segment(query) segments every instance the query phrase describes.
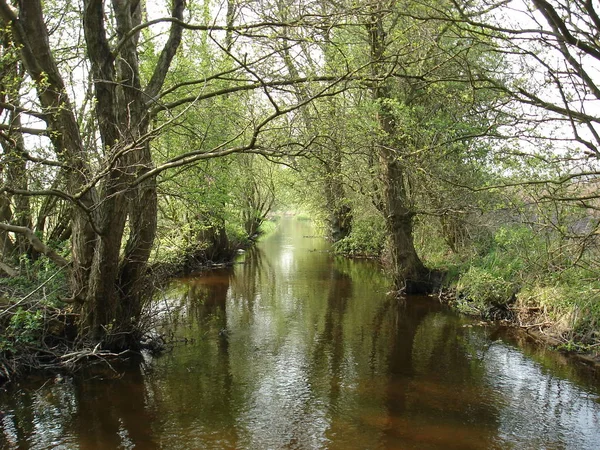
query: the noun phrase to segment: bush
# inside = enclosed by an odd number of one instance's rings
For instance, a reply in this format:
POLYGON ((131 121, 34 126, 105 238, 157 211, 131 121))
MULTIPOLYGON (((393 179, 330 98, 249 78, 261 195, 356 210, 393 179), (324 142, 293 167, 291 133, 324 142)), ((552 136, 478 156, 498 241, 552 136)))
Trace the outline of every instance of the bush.
POLYGON ((39 342, 41 338, 44 324, 44 318, 41 310, 33 311, 26 310, 22 308, 18 308, 9 320, 5 331, 0 337, 0 352, 13 352, 18 351, 19 347, 25 345, 33 345, 39 342))
POLYGON ((456 290, 458 295, 467 299, 483 310, 490 305, 504 305, 510 302, 514 295, 517 287, 513 282, 505 280, 503 277, 495 275, 486 269, 481 267, 473 267, 470 268, 467 272, 461 275, 456 286, 456 290))
POLYGON ((524 284, 531 282, 531 257, 537 244, 530 230, 525 227, 502 227, 494 235, 485 254, 475 256, 464 265, 468 268, 455 271, 454 286, 461 305, 472 312, 488 315, 491 309, 497 309, 508 310, 508 305, 516 299, 516 295, 524 284))
POLYGON ((386 241, 386 233, 383 221, 377 216, 372 216, 354 220, 350 235, 335 243, 333 247, 335 253, 351 256, 355 256, 377 257, 381 255, 386 241))
POLYGON ((272 220, 264 220, 261 224, 260 228, 259 229, 259 236, 264 238, 264 237, 268 236, 274 232, 277 229, 279 218, 277 217, 272 220))
POLYGON ((21 262, 21 273, 14 277, 0 278, 0 295, 7 298, 17 299, 29 295, 32 291, 38 290, 30 299, 51 306, 57 306, 61 304, 58 298, 64 298, 68 296, 68 289, 66 277, 67 270, 58 268, 44 256, 33 262, 25 258, 21 262), (43 285, 42 289, 37 288, 43 285))
POLYGON ((237 223, 231 223, 227 222, 225 226, 225 229, 229 243, 230 248, 234 249, 241 248, 248 248, 251 244, 251 240, 242 225, 237 223))

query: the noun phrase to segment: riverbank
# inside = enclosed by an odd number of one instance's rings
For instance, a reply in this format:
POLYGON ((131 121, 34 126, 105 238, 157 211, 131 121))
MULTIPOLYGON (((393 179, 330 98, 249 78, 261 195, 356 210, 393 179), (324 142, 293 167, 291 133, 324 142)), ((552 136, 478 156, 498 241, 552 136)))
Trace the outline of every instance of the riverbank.
MULTIPOLYGON (((418 235, 417 241, 419 250, 427 267, 442 281, 434 287, 441 301, 462 313, 487 321, 500 321, 525 333, 533 339, 549 347, 574 356, 589 363, 600 364, 600 285, 593 270, 574 264, 564 255, 548 255, 529 232, 501 229, 481 249, 465 246, 451 253, 436 234, 418 235)), ((333 244, 334 253, 353 258, 366 256, 380 260, 389 273, 389 251, 384 248, 385 237, 376 228, 370 225, 365 229, 354 230, 350 237, 333 244)))
MULTIPOLYGON (((598 255, 595 249, 577 246, 572 242, 555 242, 531 228, 516 224, 499 227, 493 231, 485 228, 470 229, 470 234, 450 247, 448 241, 432 222, 419 222, 415 234, 415 244, 424 264, 432 274, 440 274, 441 284, 432 283, 433 291, 439 292, 442 301, 462 313, 488 321, 501 321, 521 330, 551 348, 574 355, 579 359, 594 363, 600 362, 600 280, 597 267, 598 255)), ((349 236, 333 244, 333 251, 346 257, 367 256, 378 259, 391 272, 390 251, 385 245, 387 237, 379 221, 371 218, 356 223, 349 236)))
POLYGON ((533 303, 531 298, 516 294, 502 304, 486 303, 463 296, 454 288, 445 287, 438 292, 437 296, 441 303, 446 304, 460 313, 487 321, 501 323, 518 331, 537 344, 542 345, 567 355, 572 358, 600 369, 600 344, 594 341, 581 341, 577 339, 569 317, 562 316, 562 320, 553 320, 557 312, 549 309, 547 305, 533 303))
MULTIPOLYGON (((99 344, 86 342, 80 338, 77 326, 79 315, 77 305, 66 299, 68 295, 68 281, 63 268, 57 268, 42 259, 21 276, 0 278, 0 336, 0 386, 32 372, 47 372, 49 377, 59 373, 73 373, 85 365, 99 363, 110 367, 112 361, 136 354, 143 350, 155 353, 161 352, 165 346, 164 339, 154 331, 157 324, 148 302, 139 322, 137 345, 126 351, 117 353, 103 349, 99 344)), ((209 244, 200 244, 169 251, 158 251, 153 263, 148 266, 145 291, 149 300, 173 278, 185 277, 215 268, 232 266, 239 252, 255 246, 258 241, 274 232, 278 218, 272 220, 263 222, 260 229, 252 237, 212 239, 209 244)))
MULTIPOLYGON (((45 273, 37 272, 33 278, 3 279, 0 285, 0 327, 3 331, 0 335, 0 386, 32 372, 47 372, 49 377, 59 373, 73 373, 85 365, 98 363, 110 366, 111 362, 144 350, 159 352, 165 347, 162 338, 152 331, 155 324, 150 312, 145 312, 139 324, 139 338, 137 347, 118 353, 102 349, 101 344, 93 344, 80 339, 76 324, 79 316, 78 307, 65 299, 67 280, 61 275, 60 270, 49 267, 45 273)), ((171 279, 215 268, 232 265, 240 247, 236 246, 209 253, 192 249, 188 252, 166 261, 157 261, 148 268, 146 291, 149 299, 171 279)), ((249 240, 245 248, 255 243, 249 240)))
POLYGON ((390 279, 375 262, 332 257, 329 242, 316 237, 309 223, 284 219, 278 231, 242 256, 245 263, 173 281, 159 303, 168 307, 175 339, 180 343, 162 357, 131 358, 130 363, 114 364, 115 372, 100 369, 55 379, 29 379, 0 391, 0 409, 6 413, 0 424, 0 436, 16 448, 59 447, 130 448, 322 448, 337 449, 360 448, 597 448, 600 385, 591 372, 556 353, 511 338, 504 327, 487 326, 454 313, 433 298, 416 297, 405 303, 390 295, 390 279))

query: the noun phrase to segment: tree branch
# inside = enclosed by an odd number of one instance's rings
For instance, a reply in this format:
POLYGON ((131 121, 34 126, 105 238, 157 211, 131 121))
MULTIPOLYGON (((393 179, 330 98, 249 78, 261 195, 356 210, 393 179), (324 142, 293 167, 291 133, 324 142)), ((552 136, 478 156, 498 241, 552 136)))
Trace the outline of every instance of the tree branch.
POLYGON ((152 76, 145 90, 146 97, 154 98, 159 92, 162 87, 169 68, 174 57, 180 45, 182 36, 183 28, 181 24, 183 21, 183 13, 185 6, 185 0, 173 0, 173 7, 172 14, 173 18, 178 20, 172 22, 169 37, 162 50, 152 76))
POLYGON ((53 250, 53 249, 42 242, 35 234, 32 230, 26 227, 13 225, 0 222, 0 229, 8 232, 17 233, 25 236, 29 241, 35 250, 45 255, 59 267, 65 267, 71 263, 53 250))

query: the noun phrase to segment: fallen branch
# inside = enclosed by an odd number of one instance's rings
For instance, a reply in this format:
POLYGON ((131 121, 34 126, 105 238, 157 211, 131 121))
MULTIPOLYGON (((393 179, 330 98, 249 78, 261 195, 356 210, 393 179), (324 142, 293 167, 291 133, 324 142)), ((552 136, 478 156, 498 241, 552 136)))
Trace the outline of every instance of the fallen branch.
POLYGON ((550 322, 540 322, 542 323, 532 324, 527 325, 519 324, 520 328, 527 329, 538 327, 540 328, 550 326, 554 323, 550 322))
POLYGON ((95 357, 100 359, 105 360, 109 358, 120 358, 129 351, 126 350, 120 353, 115 353, 108 351, 103 350, 99 350, 100 344, 97 344, 93 349, 87 348, 77 351, 65 354, 60 357, 62 364, 68 367, 72 367, 81 361, 85 359, 89 359, 91 357, 95 357))
POLYGON ((533 312, 540 311, 544 308, 538 306, 530 307, 522 306, 520 307, 512 307, 511 309, 518 312, 533 312))

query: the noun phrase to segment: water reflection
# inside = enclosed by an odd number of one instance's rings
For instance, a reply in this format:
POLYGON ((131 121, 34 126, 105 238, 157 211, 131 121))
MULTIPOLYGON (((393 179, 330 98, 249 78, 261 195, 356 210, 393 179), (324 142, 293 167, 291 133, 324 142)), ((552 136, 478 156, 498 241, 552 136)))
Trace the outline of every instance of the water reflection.
POLYGON ((14 387, 0 397, 0 448, 151 448, 280 449, 373 449, 590 448, 600 445, 598 380, 579 378, 574 368, 551 367, 556 358, 538 357, 526 348, 527 355, 501 340, 496 330, 465 326, 468 321, 443 310, 434 300, 413 297, 404 303, 386 295, 389 283, 376 265, 331 257, 323 240, 306 237, 315 234, 306 223, 290 220, 283 223, 280 231, 251 251, 233 269, 219 269, 174 285, 168 300, 169 315, 177 325, 178 344, 173 351, 157 359, 148 358, 117 368, 120 378, 109 369, 43 385, 43 380, 21 387, 14 387))

